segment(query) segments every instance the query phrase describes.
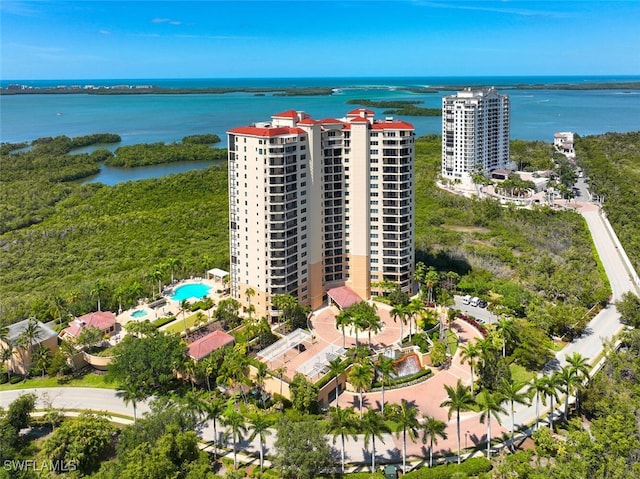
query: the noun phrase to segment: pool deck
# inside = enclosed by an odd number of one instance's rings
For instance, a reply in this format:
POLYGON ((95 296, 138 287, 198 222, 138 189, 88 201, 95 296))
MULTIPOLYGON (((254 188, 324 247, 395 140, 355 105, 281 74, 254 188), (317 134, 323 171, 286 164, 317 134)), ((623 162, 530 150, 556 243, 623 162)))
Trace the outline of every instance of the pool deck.
MULTIPOLYGON (((148 306, 154 300, 140 300, 138 305, 117 315, 116 321, 124 326, 131 321, 143 321, 147 320, 152 321, 171 314, 177 316, 181 309, 181 301, 171 299, 170 295, 162 295, 166 300, 166 304, 157 308, 152 308, 148 306), (137 318, 131 315, 139 310, 147 311, 147 315, 137 318)), ((169 288, 172 292, 181 286, 192 284, 204 284, 212 288, 208 295, 214 302, 214 307, 223 296, 214 291, 223 287, 222 283, 213 281, 209 279, 197 277, 179 281, 172 285, 166 286, 162 289, 166 291, 169 288)), ((190 298, 186 300, 190 303, 199 300, 198 298, 190 298)), ((209 310, 204 313, 209 315, 209 310)))

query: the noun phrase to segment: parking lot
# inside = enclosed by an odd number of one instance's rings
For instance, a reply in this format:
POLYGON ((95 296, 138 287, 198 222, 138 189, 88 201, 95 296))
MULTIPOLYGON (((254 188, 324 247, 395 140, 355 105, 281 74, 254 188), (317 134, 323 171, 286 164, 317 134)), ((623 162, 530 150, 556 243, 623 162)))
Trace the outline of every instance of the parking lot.
POLYGON ((477 306, 468 305, 463 304, 463 296, 454 296, 455 308, 473 317, 477 320, 482 323, 490 324, 497 321, 497 316, 490 312, 488 309, 477 306))

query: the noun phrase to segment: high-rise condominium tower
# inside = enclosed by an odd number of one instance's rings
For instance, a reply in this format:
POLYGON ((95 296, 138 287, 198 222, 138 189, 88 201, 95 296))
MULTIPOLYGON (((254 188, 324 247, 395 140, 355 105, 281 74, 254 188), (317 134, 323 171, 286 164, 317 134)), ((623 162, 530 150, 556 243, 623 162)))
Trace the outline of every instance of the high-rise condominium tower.
POLYGON ((345 118, 315 121, 303 112, 288 111, 272 116, 271 121, 235 128, 228 132, 231 272, 231 295, 245 305, 251 304, 259 315, 271 316, 271 297, 289 292, 303 304, 318 308, 327 300, 327 290, 345 285, 364 300, 381 292, 378 284, 387 281, 395 283, 407 292, 411 290, 414 259, 414 171, 414 130, 411 124, 389 118, 377 122, 372 111, 358 108, 348 113, 345 118))
POLYGON ((457 95, 445 96, 442 101, 442 178, 470 185, 474 173, 487 175, 493 170, 505 168, 509 161, 510 122, 509 117, 510 103, 507 95, 498 94, 494 88, 483 90, 466 89, 457 93, 457 95))

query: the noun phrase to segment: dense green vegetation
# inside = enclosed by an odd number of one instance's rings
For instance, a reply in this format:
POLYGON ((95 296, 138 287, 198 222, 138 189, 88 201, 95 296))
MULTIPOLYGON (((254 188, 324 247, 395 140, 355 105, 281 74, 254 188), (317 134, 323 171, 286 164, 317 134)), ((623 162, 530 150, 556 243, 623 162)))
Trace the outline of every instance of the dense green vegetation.
MULTIPOLYGON (((63 303, 65 311, 76 315, 94 309, 99 295, 106 309, 116 310, 119 302, 135 301, 135 296, 153 295, 158 273, 166 283, 174 273, 178 277, 228 265, 227 169, 216 167, 158 179, 124 183, 111 187, 97 184, 83 185, 58 180, 59 168, 51 169, 46 159, 70 162, 80 176, 96 166, 88 155, 52 155, 35 145, 32 152, 2 155, 3 209, 0 267, 0 291, 3 317, 10 322, 32 315, 42 319, 56 317, 63 303), (169 268, 169 259, 178 261, 169 268)), ((494 301, 519 316, 534 315, 540 323, 549 322, 551 317, 562 316, 569 324, 607 296, 607 286, 593 258, 587 227, 578 214, 544 209, 531 211, 503 208, 493 202, 463 198, 437 188, 434 182, 439 169, 441 143, 438 135, 420 138, 416 144, 416 236, 417 258, 440 271, 453 271, 463 277, 459 288, 494 301)), ((149 152, 150 157, 163 157, 174 145, 140 145, 123 150, 149 152)), ((216 151, 205 145, 191 144, 187 146, 216 151)), ((563 332, 563 324, 548 331, 563 332)))
POLYGON ((640 202, 637 194, 640 183, 640 131, 629 133, 607 133, 603 135, 580 137, 576 137, 575 146, 579 163, 591 181, 590 185, 593 192, 604 197, 604 208, 607 213, 608 217, 636 270, 640 270, 640 202))
POLYGON ((606 277, 593 256, 591 239, 584 221, 578 213, 555 211, 545 207, 531 210, 502 207, 492 200, 469 199, 446 192, 435 186, 435 177, 440 165, 440 141, 438 136, 432 135, 420 139, 416 144, 416 258, 439 271, 454 271, 462 277, 457 288, 469 294, 487 298, 514 316, 527 317, 553 334, 577 334, 587 321, 586 313, 593 306, 606 300, 609 294, 606 277))
POLYGON ((547 142, 539 141, 512 140, 510 143, 510 159, 517 165, 519 170, 526 171, 534 171, 549 170, 554 167, 552 159, 554 156, 555 151, 552 144, 547 142))
MULTIPOLYGON (((32 151, 0 155, 1 186, 0 211, 0 244, 3 250, 0 260, 2 317, 11 322, 32 314, 40 318, 57 317, 64 302, 65 313, 80 314, 95 308, 97 292, 106 308, 117 310, 119 300, 125 303, 141 296, 154 294, 152 285, 158 281, 149 277, 160 268, 169 278, 172 272, 181 276, 201 273, 212 267, 226 267, 228 263, 227 202, 226 168, 212 168, 169 177, 108 187, 100 184, 81 185, 67 180, 97 173, 98 167, 92 155, 67 153, 78 145, 65 137, 35 142, 32 151), (171 257, 180 259, 170 268, 163 266, 171 257)), ((197 144, 190 147, 219 151, 197 144)))
POLYGON ((206 144, 202 144, 197 141, 189 141, 185 143, 178 143, 166 144, 161 142, 152 144, 142 144, 119 147, 115 152, 115 156, 106 159, 105 164, 110 166, 121 167, 135 167, 156 164, 160 164, 184 161, 225 161, 227 156, 227 149, 216 149, 212 148, 206 144))
POLYGON ((442 112, 440 108, 427 108, 415 106, 424 102, 420 101, 397 100, 393 101, 375 101, 367 99, 353 99, 346 102, 348 104, 352 104, 375 108, 387 108, 387 110, 383 111, 383 114, 390 114, 406 116, 441 116, 442 112))
POLYGON ((191 135, 183 137, 182 142, 185 143, 201 144, 210 145, 217 143, 221 141, 218 135, 214 134, 202 134, 200 135, 191 135))

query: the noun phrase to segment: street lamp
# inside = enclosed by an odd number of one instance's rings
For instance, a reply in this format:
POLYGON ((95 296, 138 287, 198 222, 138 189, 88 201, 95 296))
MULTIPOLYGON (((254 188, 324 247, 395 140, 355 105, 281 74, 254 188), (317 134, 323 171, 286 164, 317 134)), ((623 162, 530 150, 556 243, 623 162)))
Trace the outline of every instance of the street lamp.
POLYGON ((465 433, 465 449, 467 449, 468 441, 469 432, 468 429, 465 433))

